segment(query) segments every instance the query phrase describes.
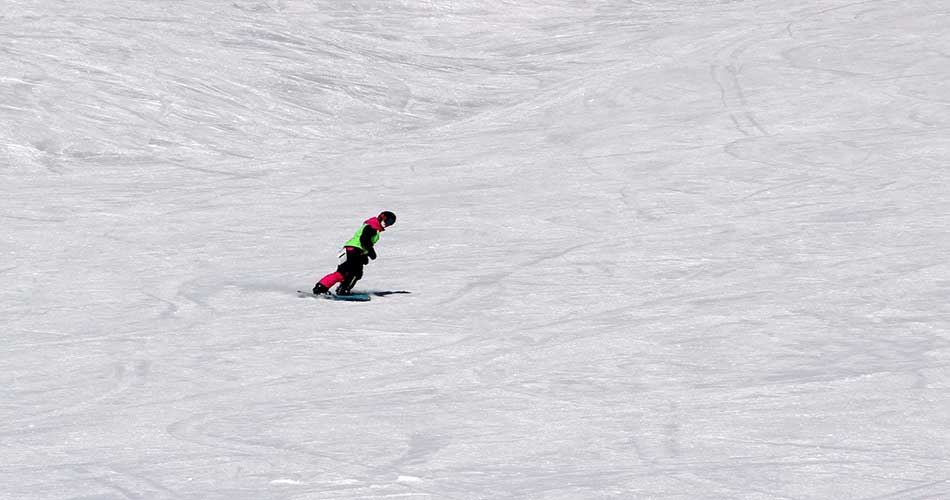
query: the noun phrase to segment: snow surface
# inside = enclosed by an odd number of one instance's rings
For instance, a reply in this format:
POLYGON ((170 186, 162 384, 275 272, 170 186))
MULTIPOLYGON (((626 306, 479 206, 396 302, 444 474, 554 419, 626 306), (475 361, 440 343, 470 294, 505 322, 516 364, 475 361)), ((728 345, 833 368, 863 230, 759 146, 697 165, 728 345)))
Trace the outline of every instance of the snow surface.
POLYGON ((950 499, 950 3, 945 0, 428 1, 424 0, 3 0, 0 17, 0 498, 16 500, 627 499, 950 499), (365 218, 385 209, 398 213, 358 289, 413 291, 360 304, 298 299, 294 294, 334 268, 337 250, 365 218))

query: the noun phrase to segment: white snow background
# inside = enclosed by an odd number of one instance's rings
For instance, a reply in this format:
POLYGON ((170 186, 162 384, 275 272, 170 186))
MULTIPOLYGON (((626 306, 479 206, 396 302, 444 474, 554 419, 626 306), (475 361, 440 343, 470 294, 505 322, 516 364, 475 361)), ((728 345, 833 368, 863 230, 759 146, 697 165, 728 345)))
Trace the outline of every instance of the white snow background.
POLYGON ((950 3, 945 0, 430 1, 383 0, 2 0, 0 24, 0 498, 13 500, 622 499, 950 499, 950 3), (365 219, 384 209, 398 213, 398 223, 384 233, 359 289, 413 291, 357 304, 296 297, 336 265, 336 252, 365 219))

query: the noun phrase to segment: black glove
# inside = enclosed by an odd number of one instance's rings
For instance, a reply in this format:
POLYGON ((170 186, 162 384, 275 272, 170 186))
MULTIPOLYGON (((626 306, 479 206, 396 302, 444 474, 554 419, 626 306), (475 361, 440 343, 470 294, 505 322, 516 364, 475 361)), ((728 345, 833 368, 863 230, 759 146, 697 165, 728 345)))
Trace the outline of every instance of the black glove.
POLYGON ((374 249, 370 249, 368 253, 368 255, 369 259, 374 260, 376 259, 377 255, 374 249))

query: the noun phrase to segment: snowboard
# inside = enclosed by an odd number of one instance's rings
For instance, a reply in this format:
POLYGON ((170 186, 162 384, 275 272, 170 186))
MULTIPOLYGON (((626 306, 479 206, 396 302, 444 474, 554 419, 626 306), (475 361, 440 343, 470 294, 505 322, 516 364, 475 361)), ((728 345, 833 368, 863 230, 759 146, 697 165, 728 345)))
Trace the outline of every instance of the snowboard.
POLYGON ((361 302, 370 301, 371 299, 370 295, 362 293, 353 293, 345 295, 339 295, 331 293, 323 294, 314 294, 311 292, 307 292, 298 290, 297 292, 300 297, 311 297, 321 299, 340 301, 344 301, 361 302))
POLYGON ((378 290, 353 292, 345 295, 339 295, 332 293, 316 295, 311 292, 297 290, 299 297, 307 297, 320 298, 329 300, 361 302, 370 301, 372 296, 383 297, 396 294, 408 294, 412 292, 405 290, 378 290))

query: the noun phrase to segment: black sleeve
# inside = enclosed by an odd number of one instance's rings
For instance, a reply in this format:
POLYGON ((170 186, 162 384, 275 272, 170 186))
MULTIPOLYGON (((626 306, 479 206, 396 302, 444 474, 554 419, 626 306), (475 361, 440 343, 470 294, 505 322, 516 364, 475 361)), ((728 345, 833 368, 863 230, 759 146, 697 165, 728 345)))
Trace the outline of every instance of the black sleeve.
POLYGON ((379 232, 372 227, 367 225, 363 230, 360 238, 360 242, 362 246, 366 251, 368 255, 371 259, 376 259, 376 254, 373 243, 373 239, 376 235, 379 232))

